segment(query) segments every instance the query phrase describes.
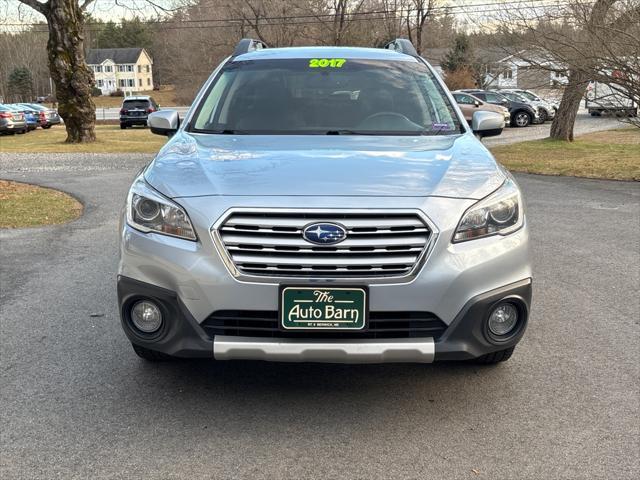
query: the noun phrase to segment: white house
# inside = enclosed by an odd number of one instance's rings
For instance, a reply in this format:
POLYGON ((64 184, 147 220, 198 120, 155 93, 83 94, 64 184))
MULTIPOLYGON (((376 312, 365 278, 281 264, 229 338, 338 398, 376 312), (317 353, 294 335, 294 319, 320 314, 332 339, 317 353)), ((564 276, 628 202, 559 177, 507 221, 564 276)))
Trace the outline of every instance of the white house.
MULTIPOLYGON (((547 61, 537 60, 533 62, 526 60, 522 57, 533 59, 531 52, 523 52, 507 55, 507 49, 500 47, 480 47, 474 49, 474 61, 482 70, 485 87, 490 89, 509 88, 522 88, 526 89, 547 88, 567 84, 567 78, 562 71, 562 67, 547 61)), ((445 48, 431 48, 423 51, 423 57, 427 59, 439 75, 444 77, 441 65, 449 49, 445 48)))
POLYGON ((87 63, 94 73, 97 88, 101 90, 103 95, 107 95, 116 90, 120 90, 130 94, 134 92, 153 90, 153 60, 144 48, 114 48, 112 49, 90 49, 87 53, 87 63))
POLYGON ((484 75, 485 84, 490 88, 517 88, 528 89, 547 88, 565 85, 568 80, 564 72, 563 67, 549 60, 538 58, 530 52, 519 52, 518 54, 508 55, 486 64, 484 75))

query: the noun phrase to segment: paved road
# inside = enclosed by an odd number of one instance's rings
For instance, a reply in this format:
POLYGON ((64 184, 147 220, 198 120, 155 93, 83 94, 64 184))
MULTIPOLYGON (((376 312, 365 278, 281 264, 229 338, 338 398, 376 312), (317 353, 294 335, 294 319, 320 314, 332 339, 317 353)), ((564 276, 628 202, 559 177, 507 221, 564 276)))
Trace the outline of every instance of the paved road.
MULTIPOLYGON (((120 108, 96 108, 96 116, 97 120, 118 120, 119 116, 120 108)), ((182 107, 169 106, 161 108, 168 110, 171 109, 175 110, 179 113, 181 118, 183 118, 190 107, 186 106, 182 107)))
MULTIPOLYGON (((500 136, 489 138, 483 141, 488 146, 502 145, 514 143, 522 141, 539 139, 548 137, 551 125, 551 121, 544 124, 534 125, 524 128, 506 128, 500 136)), ((617 118, 611 116, 595 117, 591 117, 585 109, 580 109, 576 120, 575 129, 575 135, 579 135, 592 132, 624 127, 617 118)), ((119 108, 114 108, 104 109, 98 108, 96 112, 96 117, 100 120, 117 120, 119 117, 119 108)), ((176 109, 183 119, 189 107, 166 107, 166 109, 176 109)))
POLYGON ((85 216, 69 225, 1 232, 0 415, 1 479, 176 478, 340 478, 631 479, 640 476, 639 346, 640 184, 520 175, 532 229, 535 276, 534 308, 529 330, 510 362, 493 368, 457 364, 366 366, 315 365, 186 361, 152 366, 136 358, 118 324, 115 288, 118 211, 131 178, 148 157, 0 155, 1 176, 62 188, 81 198, 86 207, 85 216))
MULTIPOLYGON (((546 123, 533 125, 523 128, 515 128, 511 127, 504 129, 500 136, 492 137, 483 140, 484 144, 490 147, 492 146, 510 144, 524 141, 548 138, 551 126, 551 121, 546 123)), ((591 117, 586 110, 581 109, 577 115, 574 130, 574 135, 580 135, 592 132, 625 127, 615 116, 591 117)))

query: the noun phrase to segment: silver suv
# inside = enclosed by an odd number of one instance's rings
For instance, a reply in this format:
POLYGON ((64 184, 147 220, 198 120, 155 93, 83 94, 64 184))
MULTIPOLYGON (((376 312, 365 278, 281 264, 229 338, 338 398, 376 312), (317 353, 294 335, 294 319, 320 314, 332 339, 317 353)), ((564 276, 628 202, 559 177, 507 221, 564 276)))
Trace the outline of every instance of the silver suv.
POLYGON ((151 132, 172 137, 151 163, 137 176, 129 192, 122 221, 118 289, 122 325, 138 356, 152 361, 174 357, 327 362, 432 362, 436 360, 474 360, 490 364, 508 359, 525 331, 531 298, 531 270, 528 252, 528 234, 521 192, 511 175, 498 164, 477 137, 500 134, 505 121, 502 114, 476 111, 469 126, 443 83, 407 40, 396 40, 383 49, 322 47, 269 49, 259 42, 245 38, 210 76, 183 121, 171 110, 149 114, 151 132))

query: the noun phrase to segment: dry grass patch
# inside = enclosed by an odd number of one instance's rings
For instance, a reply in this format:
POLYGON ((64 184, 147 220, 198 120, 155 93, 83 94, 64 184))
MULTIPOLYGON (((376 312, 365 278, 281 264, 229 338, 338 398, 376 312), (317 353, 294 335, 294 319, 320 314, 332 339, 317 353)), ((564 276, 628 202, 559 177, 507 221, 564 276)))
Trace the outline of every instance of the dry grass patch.
POLYGON ((119 125, 96 125, 96 142, 85 144, 65 144, 66 134, 65 126, 55 126, 48 130, 38 129, 23 135, 0 136, 0 152, 23 153, 156 153, 166 142, 167 138, 152 134, 148 128, 135 127, 124 130, 120 129, 119 125))
POLYGON ((56 190, 10 181, 0 180, 0 228, 15 228, 39 226, 43 225, 64 223, 73 220, 81 215, 83 207, 78 201, 69 195, 56 190))
POLYGON ((490 149, 497 160, 511 171, 540 174, 572 176, 592 178, 640 181, 640 128, 626 128, 592 133, 580 136, 572 143, 563 142, 546 139, 494 147, 490 149))

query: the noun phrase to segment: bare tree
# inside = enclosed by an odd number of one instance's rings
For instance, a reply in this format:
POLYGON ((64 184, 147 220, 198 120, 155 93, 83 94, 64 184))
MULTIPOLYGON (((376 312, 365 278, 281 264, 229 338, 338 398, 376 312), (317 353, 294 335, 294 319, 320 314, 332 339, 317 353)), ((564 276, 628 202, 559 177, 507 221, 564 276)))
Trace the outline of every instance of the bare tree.
POLYGON ((551 127, 550 138, 572 142, 574 136, 573 131, 577 113, 589 82, 595 80, 617 85, 629 95, 638 99, 640 95, 638 84, 640 77, 639 58, 640 52, 640 0, 572 0, 568 3, 541 7, 533 2, 514 13, 505 14, 501 19, 508 30, 512 53, 536 68, 566 76, 566 83, 558 111, 551 127))
POLYGON ((67 132, 67 143, 81 143, 95 141, 95 106, 91 98, 94 76, 86 64, 83 45, 83 37, 85 10, 93 0, 84 0, 81 4, 79 0, 49 0, 42 2, 35 0, 17 0, 43 15, 47 21, 49 36, 47 48, 50 73, 56 87, 56 97, 59 103, 59 113, 64 120, 67 132))
POLYGON ((407 30, 409 39, 414 45, 418 54, 422 55, 422 47, 424 27, 428 19, 433 15, 435 5, 436 6, 437 0, 411 0, 408 7, 406 14, 407 30))

